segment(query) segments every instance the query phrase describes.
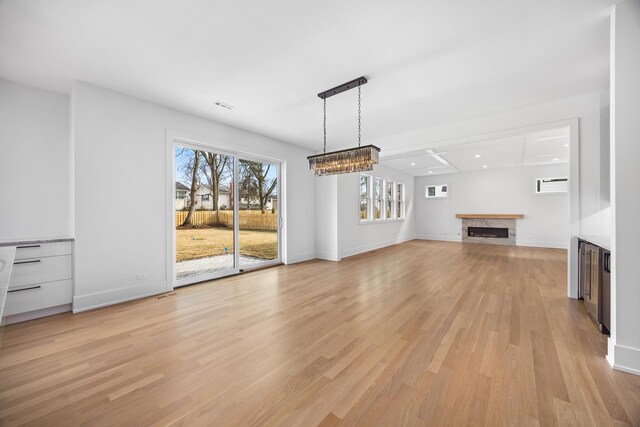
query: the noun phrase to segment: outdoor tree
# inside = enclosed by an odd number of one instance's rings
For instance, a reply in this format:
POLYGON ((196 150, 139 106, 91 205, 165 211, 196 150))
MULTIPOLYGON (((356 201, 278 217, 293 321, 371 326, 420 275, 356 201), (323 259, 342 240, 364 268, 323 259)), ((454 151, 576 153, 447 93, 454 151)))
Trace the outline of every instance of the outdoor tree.
MULTIPOLYGON (((241 161, 241 167, 244 168, 246 177, 251 183, 250 187, 253 194, 258 201, 262 214, 266 213, 266 205, 269 198, 274 192, 276 190, 277 182, 277 177, 270 178, 269 173, 272 165, 268 164, 264 165, 263 163, 251 161, 241 161)), ((246 200, 250 201, 251 197, 246 200)))
POLYGON ((220 222, 218 205, 219 207, 219 191, 221 182, 230 175, 230 157, 208 152, 200 152, 205 162, 202 166, 204 174, 211 188, 213 201, 213 207, 216 212, 216 225, 220 222))
POLYGON ((242 209, 242 200, 246 200, 246 208, 250 209, 251 200, 257 199, 258 195, 256 181, 251 172, 246 161, 239 161, 238 182, 239 202, 240 202, 239 208, 242 209))
POLYGON ((191 182, 190 189, 190 199, 191 201, 188 213, 181 226, 191 226, 193 214, 195 210, 195 201, 197 188, 199 184, 200 164, 200 151, 198 150, 182 148, 178 154, 178 156, 186 156, 187 160, 182 166, 182 174, 191 182))

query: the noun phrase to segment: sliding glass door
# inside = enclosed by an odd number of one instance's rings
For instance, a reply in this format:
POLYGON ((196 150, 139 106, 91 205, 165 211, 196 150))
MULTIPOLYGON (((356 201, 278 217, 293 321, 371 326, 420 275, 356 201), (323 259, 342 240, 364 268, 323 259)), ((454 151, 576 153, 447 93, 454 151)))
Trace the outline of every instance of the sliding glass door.
POLYGON ((174 286, 180 286, 224 276, 280 262, 280 163, 259 158, 218 150, 205 146, 188 142, 174 141, 173 148, 173 197, 172 216, 175 220, 173 224, 173 238, 174 286))
POLYGON ((255 159, 241 158, 238 165, 239 191, 239 261, 240 269, 244 270, 249 268, 262 266, 279 261, 279 217, 280 213, 279 204, 279 164, 255 159))

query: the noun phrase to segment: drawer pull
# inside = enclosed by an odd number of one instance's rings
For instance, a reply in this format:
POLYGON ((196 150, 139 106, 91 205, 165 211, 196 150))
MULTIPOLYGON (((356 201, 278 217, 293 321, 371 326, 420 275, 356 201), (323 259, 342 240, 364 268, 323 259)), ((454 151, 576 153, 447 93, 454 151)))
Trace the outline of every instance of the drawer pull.
POLYGON ((36 286, 19 289, 8 290, 8 293, 11 293, 25 291, 30 290, 39 289, 42 287, 40 285, 36 286))
POLYGON ((42 246, 38 244, 36 245, 30 245, 18 246, 15 248, 19 249, 32 248, 38 248, 42 246))
POLYGON ((38 260, 20 261, 14 262, 14 265, 22 264, 37 263, 41 262, 42 261, 38 259, 38 260))

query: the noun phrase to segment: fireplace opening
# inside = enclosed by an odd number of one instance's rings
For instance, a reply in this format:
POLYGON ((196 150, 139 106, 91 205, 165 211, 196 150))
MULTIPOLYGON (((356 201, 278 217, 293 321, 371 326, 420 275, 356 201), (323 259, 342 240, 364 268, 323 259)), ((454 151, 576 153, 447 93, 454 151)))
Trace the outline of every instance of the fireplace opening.
POLYGON ((481 227, 468 227, 468 236, 471 237, 497 238, 509 238, 509 228, 481 227))

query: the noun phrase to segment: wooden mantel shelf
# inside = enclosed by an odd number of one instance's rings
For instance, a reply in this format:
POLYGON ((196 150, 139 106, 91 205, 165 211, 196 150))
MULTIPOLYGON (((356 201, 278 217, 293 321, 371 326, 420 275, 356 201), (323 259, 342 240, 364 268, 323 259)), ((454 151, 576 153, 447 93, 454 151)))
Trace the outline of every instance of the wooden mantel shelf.
POLYGON ((456 214, 456 218, 477 219, 520 219, 525 216, 522 214, 456 214))

